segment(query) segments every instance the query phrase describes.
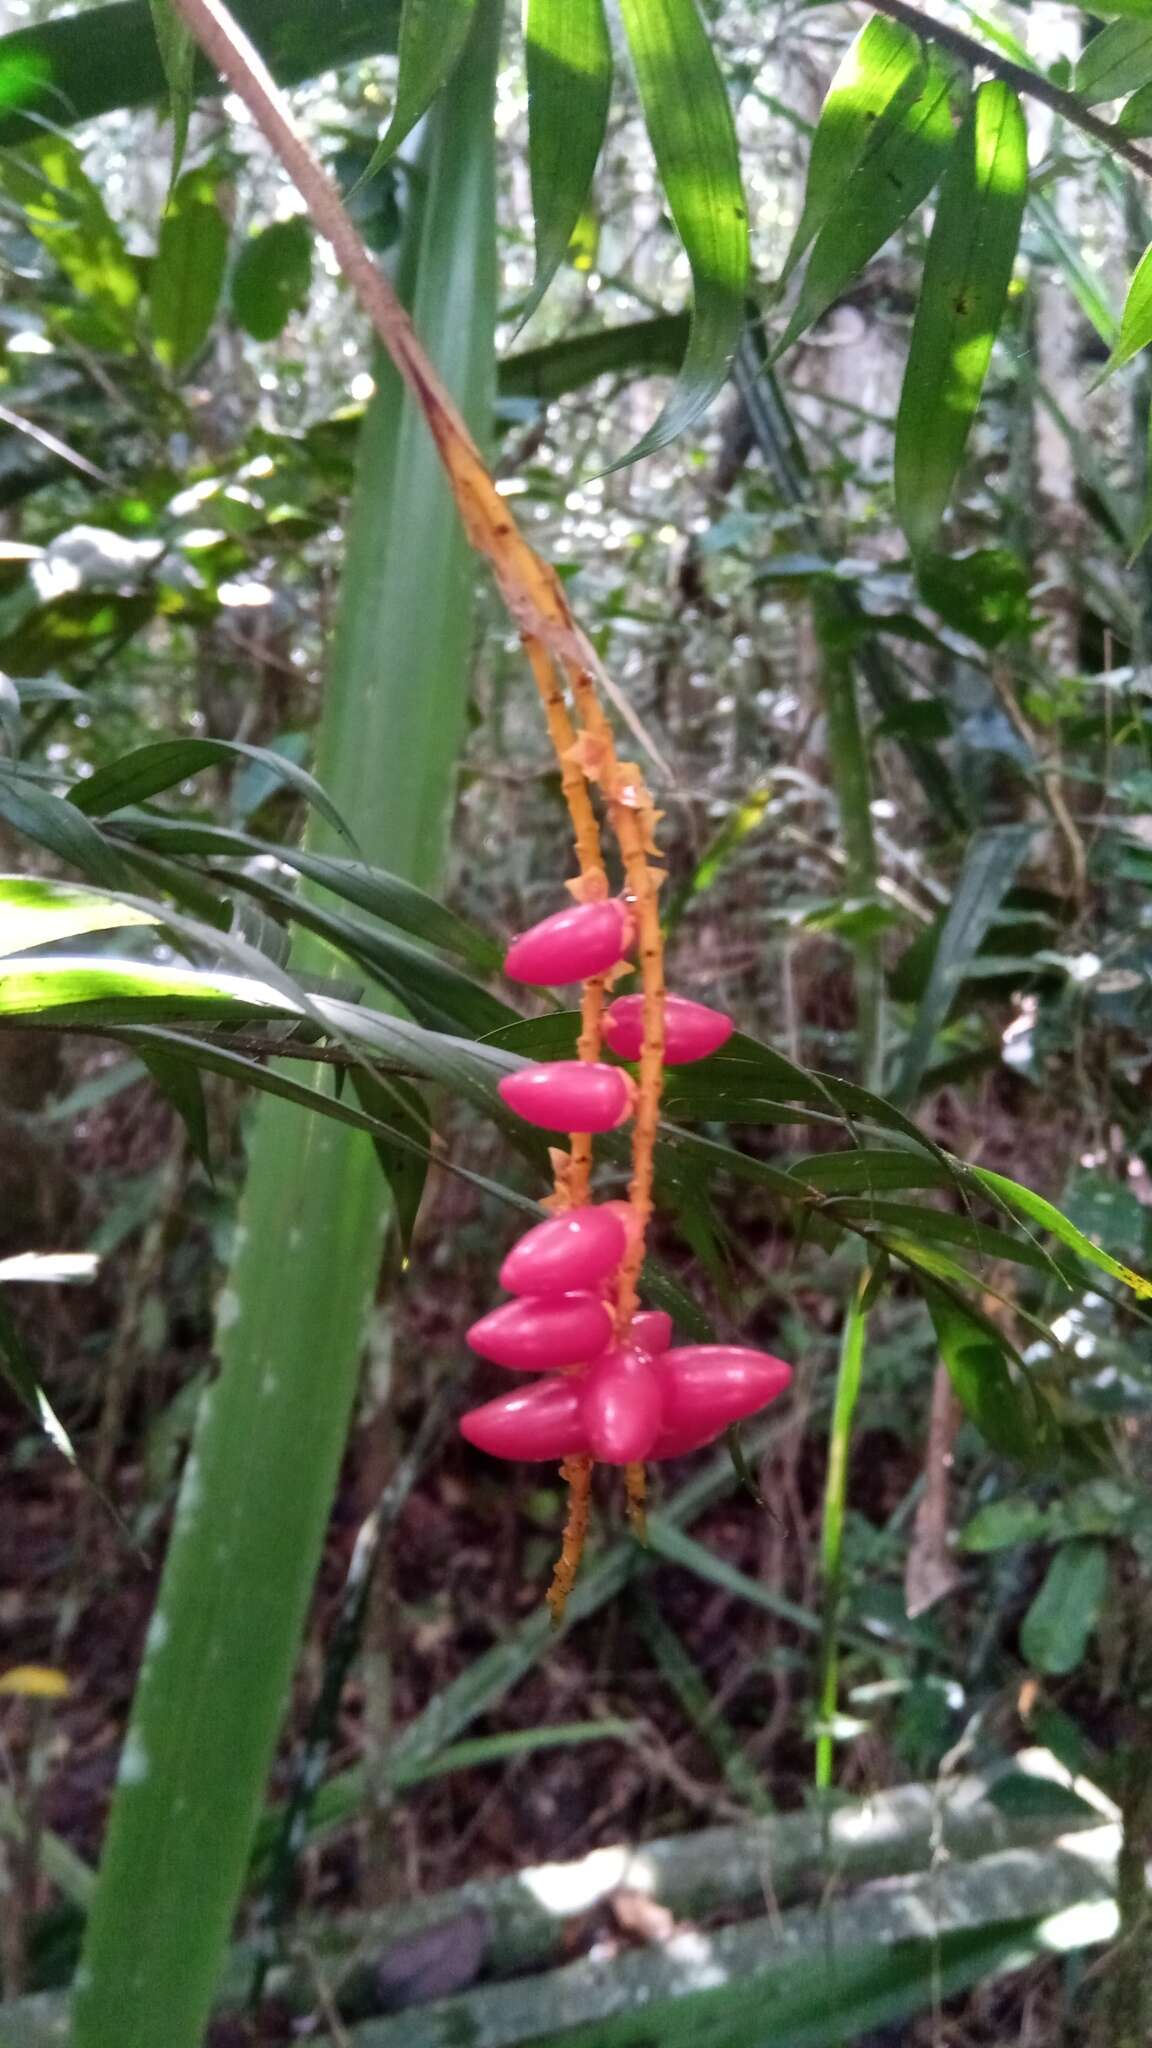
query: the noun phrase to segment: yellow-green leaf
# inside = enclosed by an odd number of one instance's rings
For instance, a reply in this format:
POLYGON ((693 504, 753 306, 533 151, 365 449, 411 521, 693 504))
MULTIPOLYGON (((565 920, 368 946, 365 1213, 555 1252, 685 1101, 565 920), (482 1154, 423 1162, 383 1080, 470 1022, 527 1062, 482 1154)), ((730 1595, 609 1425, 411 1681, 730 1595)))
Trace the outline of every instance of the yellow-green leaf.
POLYGON ((1007 299, 1017 249, 1027 187, 1027 129, 1017 96, 1002 81, 983 84, 975 95, 945 173, 928 251, 896 425, 894 475, 897 518, 915 553, 933 546, 962 458, 1007 299))
POLYGON ((605 132, 612 81, 612 50, 601 0, 528 0, 525 18, 525 42, 529 111, 529 159, 536 241, 536 275, 522 318, 531 314, 568 251, 579 226, 605 132))
POLYGON ((864 25, 846 52, 830 84, 811 145, 802 212, 779 279, 784 284, 839 203, 844 189, 883 117, 894 104, 905 105, 915 98, 923 72, 923 55, 918 38, 907 29, 877 14, 864 25))
POLYGON ((0 155, 0 190, 22 209, 30 232, 42 243, 75 288, 84 309, 101 317, 103 343, 112 348, 126 346, 133 332, 139 285, 135 266, 96 186, 85 172, 79 150, 62 135, 50 134, 19 152, 0 155))
POLYGON ((667 202, 693 272, 693 305, 688 344, 675 387, 665 408, 628 459, 633 460, 667 444, 701 415, 723 383, 744 322, 749 259, 747 218, 734 125, 725 84, 695 0, 619 0, 645 118, 667 202))
POLYGON ((150 0, 150 9, 157 43, 169 92, 169 101, 173 132, 170 183, 174 185, 179 175, 186 147, 190 117, 194 98, 193 81, 197 51, 196 41, 171 0, 150 0))
POLYGON ((116 929, 156 923, 158 915, 117 900, 113 894, 66 883, 14 875, 0 875, 0 954, 10 955, 91 931, 116 929))
POLYGON ((207 170, 195 169, 185 174, 175 185, 161 226, 157 253, 151 274, 149 290, 153 339, 157 357, 169 369, 178 373, 196 357, 208 337, 217 308, 227 260, 229 230, 219 207, 216 181, 207 170))
POLYGON ((1117 1260, 1092 1241, 1053 1204, 1032 1190, 990 1169, 977 1166, 970 1170, 1008 1209, 1049 1233, 1078 1255, 1122 1282, 1143 1298, 1152 1297, 1152 1281, 1117 1260))
POLYGON ((1108 375, 1129 361, 1152 341, 1152 244, 1145 251, 1132 277, 1122 314, 1120 332, 1116 345, 1102 375, 1108 375))
POLYGON ((911 99, 898 92, 874 125, 869 139, 839 191, 831 217, 827 219, 816 237, 793 313, 773 355, 779 356, 831 306, 861 269, 928 196, 946 164, 953 138, 950 104, 951 70, 937 52, 930 50, 921 90, 911 99))

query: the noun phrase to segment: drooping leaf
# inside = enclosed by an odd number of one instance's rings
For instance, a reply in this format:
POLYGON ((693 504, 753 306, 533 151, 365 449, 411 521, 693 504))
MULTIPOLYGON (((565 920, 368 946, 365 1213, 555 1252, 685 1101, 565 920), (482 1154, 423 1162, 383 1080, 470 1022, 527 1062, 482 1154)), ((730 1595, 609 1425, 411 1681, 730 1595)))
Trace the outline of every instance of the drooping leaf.
POLYGON ((103 816, 140 802, 197 774, 207 767, 230 765, 238 759, 257 762, 270 775, 306 798, 351 844, 351 836, 334 805, 314 777, 281 752, 243 742, 212 739, 153 741, 107 764, 73 786, 68 799, 73 806, 90 816, 103 816))
POLYGON ((182 166, 194 96, 193 82, 197 53, 196 41, 171 0, 150 0, 153 27, 169 92, 169 106, 172 125, 172 156, 170 184, 175 185, 182 166))
POLYGON ((278 338, 292 314, 306 306, 312 281, 313 237, 307 217, 299 215, 285 221, 273 222, 246 241, 236 262, 231 284, 231 307, 239 325, 256 340, 264 342, 278 338))
POLYGON ((791 1169, 806 1185, 815 1187, 830 1195, 852 1194, 862 1191, 901 1188, 946 1188, 957 1184, 956 1174, 947 1166, 922 1153, 859 1148, 855 1150, 813 1155, 796 1160, 791 1169))
POLYGON ((970 1169, 974 1176, 1000 1200, 1007 1209, 1052 1235, 1082 1258, 1118 1279, 1140 1296, 1152 1299, 1152 1281, 1134 1271, 1097 1245, 1072 1223, 1056 1206, 1032 1190, 988 1168, 976 1166, 970 1169))
POLYGON ((194 1065, 158 1046, 141 1043, 137 1049, 141 1060, 162 1092, 181 1119, 194 1153, 209 1177, 213 1178, 207 1110, 201 1077, 194 1065))
POLYGON ((533 286, 521 316, 524 321, 539 302, 569 248, 588 195, 605 132, 611 92, 613 57, 602 0, 528 0, 525 17, 525 48, 529 111, 529 160, 536 242, 536 268, 533 286))
POLYGON ((690 324, 688 316, 677 312, 579 333, 507 356, 499 366, 499 390, 502 398, 533 397, 545 401, 561 397, 603 375, 639 370, 667 373, 676 369, 684 355, 690 324))
POLYGON ((98 829, 89 822, 72 804, 37 785, 28 777, 0 770, 0 816, 7 824, 95 882, 113 890, 129 887, 129 878, 123 863, 98 829))
POLYGON ((1131 279, 1122 314, 1119 337, 1102 375, 1109 374, 1129 361, 1152 341, 1152 244, 1145 251, 1131 279))
POLYGON ((71 1440, 47 1398, 42 1385, 38 1362, 22 1336, 2 1295, 0 1295, 0 1374, 8 1383, 24 1407, 33 1415, 56 1448, 72 1463, 77 1461, 71 1440))
POLYGON ((451 74, 469 36, 477 0, 402 0, 398 41, 399 62, 396 99, 389 127, 374 151, 363 177, 370 178, 385 164, 426 111, 451 74))
POLYGON ((773 355, 778 357, 826 311, 889 238, 928 196, 945 167, 953 139, 950 105, 951 70, 935 50, 929 50, 921 92, 907 102, 898 95, 874 126, 870 140, 840 191, 833 216, 824 223, 814 243, 794 310, 773 355))
POLYGON ((896 424, 894 478, 897 518, 915 554, 933 546, 963 454, 1005 308, 1017 250, 1027 188, 1027 129, 1017 96, 1001 80, 992 80, 978 87, 945 172, 927 256, 896 424))
POLYGON ((0 875, 0 956, 30 951, 40 946, 88 932, 154 924, 158 915, 138 906, 121 903, 111 893, 76 887, 70 884, 18 875, 0 875))
POLYGON ((398 1078, 387 1079, 362 1069, 353 1069, 352 1084, 364 1109, 378 1121, 379 1129, 372 1135, 376 1154, 391 1192, 402 1249, 407 1254, 427 1180, 430 1152, 431 1125, 426 1104, 418 1089, 398 1078), (391 1132, 398 1131, 412 1141, 411 1148, 395 1144, 391 1132))
POLYGON ((861 1196, 830 1203, 827 1214, 871 1222, 878 1231, 899 1231, 902 1241, 921 1241, 926 1245, 949 1244, 968 1249, 986 1259, 1012 1261, 1052 1274, 1057 1270, 1043 1249, 1027 1238, 1017 1237, 964 1216, 922 1205, 898 1203, 861 1196))
POLYGON ((185 173, 175 184, 161 225, 157 253, 149 278, 149 300, 153 341, 157 357, 166 368, 178 375, 197 357, 209 335, 218 304, 227 260, 229 229, 220 208, 216 178, 207 169, 195 169, 185 173))
POLYGON ((922 1275, 918 1282, 931 1316, 942 1357, 959 1402, 991 1447, 1027 1466, 1042 1462, 1050 1448, 1054 1431, 1046 1404, 1036 1385, 1013 1374, 1005 1348, 994 1327, 969 1304, 963 1304, 949 1291, 922 1275))
POLYGON ((97 188, 84 169, 80 151, 62 135, 49 133, 19 152, 0 155, 0 191, 22 208, 29 230, 46 249, 76 289, 82 309, 100 322, 98 333, 92 337, 110 349, 126 348, 131 340, 139 291, 138 276, 122 237, 97 188))
POLYGON ((924 65, 919 39, 904 27, 876 14, 863 26, 844 55, 827 91, 810 149, 803 208, 778 281, 783 285, 844 198, 846 185, 894 101, 904 105, 916 96, 924 65))
POLYGON ((1090 106, 1132 94, 1152 81, 1152 18, 1118 21, 1098 32, 1085 47, 1075 67, 1072 87, 1077 96, 1090 106))
POLYGON ((963 864, 935 951, 930 972, 901 1058, 895 1091, 901 1100, 911 1101, 919 1088, 935 1042, 963 980, 1010 887, 1032 837, 1032 828, 1026 825, 1003 825, 980 829, 970 836, 963 864))
POLYGON ((1053 1557, 1044 1581, 1020 1627, 1020 1647, 1029 1664, 1050 1676, 1064 1676, 1075 1670, 1083 1660, 1089 1638, 1098 1621, 1108 1582, 1108 1548, 1099 1540, 1087 1539, 1060 1545, 1053 1557))
POLYGON ((699 418, 725 379, 744 321, 749 262, 748 226, 735 131, 725 83, 695 0, 619 0, 644 115, 668 205, 693 273, 693 305, 689 341, 675 387, 663 411, 627 460, 634 460, 667 444, 699 418))
POLYGON ((0 978, 0 1016, 13 1018, 51 1013, 60 1021, 72 1017, 94 1022, 106 1017, 122 1022, 168 1017, 238 1017, 270 1011, 279 1015, 299 1014, 277 989, 240 976, 140 961, 69 955, 34 956, 6 958, 0 978))

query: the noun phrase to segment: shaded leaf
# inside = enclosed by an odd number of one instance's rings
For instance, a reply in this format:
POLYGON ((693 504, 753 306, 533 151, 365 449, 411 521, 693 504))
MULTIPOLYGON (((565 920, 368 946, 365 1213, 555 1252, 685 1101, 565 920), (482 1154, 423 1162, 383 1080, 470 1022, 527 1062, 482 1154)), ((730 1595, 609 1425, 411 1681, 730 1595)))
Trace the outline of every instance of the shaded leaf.
POLYGON ((399 63, 396 100, 388 128, 375 149, 363 177, 371 178, 397 149, 447 81, 467 42, 477 0, 402 0, 398 41, 399 63))
POLYGON ((735 131, 725 83, 695 0, 619 0, 645 119, 668 204, 692 271, 693 301, 689 340, 675 388, 661 414, 627 459, 634 460, 667 444, 699 417, 724 382, 744 321, 749 262, 748 227, 735 131))
POLYGON ((89 815, 103 816, 133 804, 194 776, 206 767, 228 765, 238 759, 258 762, 269 775, 300 793, 330 822, 347 842, 354 843, 339 813, 314 777, 281 752, 243 742, 217 739, 157 740, 107 764, 73 787, 68 796, 72 805, 89 815))
POLYGON ((190 1063, 154 1045, 141 1044, 138 1048, 139 1057, 183 1123, 194 1154, 203 1166, 209 1178, 213 1178, 206 1102, 200 1075, 190 1063))
POLYGON ((826 94, 811 143, 803 208, 778 281, 783 286, 821 229, 841 203, 845 187, 882 119, 894 102, 909 103, 916 95, 924 66, 919 39, 906 28, 876 14, 860 30, 843 57, 826 94))
POLYGON ((1084 49, 1075 67, 1072 87, 1078 96, 1090 106, 1131 94, 1152 81, 1152 18, 1127 21, 1117 21, 1094 36, 1084 49))
POLYGON ((1105 1543, 1091 1539, 1063 1544, 1054 1554, 1044 1581, 1020 1627, 1020 1649, 1030 1665, 1052 1676, 1063 1676, 1075 1670, 1083 1660, 1089 1638, 1097 1622, 1108 1584, 1108 1551, 1105 1543))
POLYGON ((944 169, 953 140, 950 100, 951 70, 936 51, 929 50, 922 91, 907 103, 898 96, 874 126, 871 138, 843 186, 833 216, 822 227, 813 246, 794 311, 773 354, 777 357, 822 316, 871 258, 927 197, 944 169))
MULTIPOLYGON (((1115 123, 1118 132, 1131 139, 1140 139, 1152 136, 1152 81, 1132 95, 1120 110, 1115 123)), ((1152 5, 1147 10, 1152 17, 1152 5)))
POLYGON ((186 146, 191 112, 194 100, 193 81, 198 45, 171 0, 149 0, 153 26, 169 93, 169 105, 173 131, 170 182, 174 185, 179 175, 186 146))
POLYGON ((998 79, 979 86, 948 162, 932 230, 897 418, 894 459, 896 515, 915 553, 932 546, 948 503, 984 383, 994 341, 1006 304, 1019 238, 1028 181, 1027 126, 1015 93, 998 79))
POLYGON ((76 1455, 70 1438, 49 1402, 41 1384, 38 1363, 16 1326, 4 1298, 0 1294, 0 1373, 8 1382, 22 1404, 35 1418, 56 1448, 72 1463, 76 1463, 76 1455))
POLYGON ((397 1078, 389 1080, 360 1068, 352 1070, 352 1083, 359 1101, 378 1126, 372 1133, 377 1157, 391 1191, 402 1249, 408 1251, 427 1180, 430 1153, 431 1123, 421 1091, 397 1078), (411 1141, 411 1147, 394 1144, 391 1133, 397 1131, 411 1141))
POLYGON ((414 884, 358 859, 321 854, 256 838, 240 832, 183 819, 165 819, 144 814, 115 821, 118 829, 132 832, 134 838, 177 854, 231 855, 245 860, 254 855, 268 856, 319 883, 330 892, 415 935, 488 971, 498 966, 503 955, 491 939, 414 884))
POLYGON ((917 1206, 862 1197, 833 1202, 826 1212, 830 1218, 844 1217, 872 1222, 878 1230, 897 1229, 905 1240, 957 1245, 989 1259, 1007 1260, 1053 1274, 1057 1271, 1050 1257, 1029 1239, 1012 1235, 969 1218, 923 1205, 917 1206))
POLYGON ((536 243, 535 279, 521 318, 526 319, 539 302, 568 249, 586 201, 605 132, 611 90, 613 59, 602 0, 528 0, 525 16, 525 48, 529 111, 529 159, 536 243))
POLYGON ((280 335, 292 314, 306 305, 312 283, 313 237, 308 219, 302 215, 270 224, 245 242, 235 265, 231 285, 231 304, 236 321, 255 339, 266 343, 280 335))
POLYGON ((976 830, 969 839, 963 864, 933 957, 931 969, 900 1062, 895 1092, 906 1101, 916 1094, 929 1061, 936 1036, 1016 874, 1032 836, 1032 827, 1025 825, 1003 825, 976 830))
POLYGON ((860 1148, 852 1151, 816 1154, 796 1160, 789 1169, 808 1185, 831 1195, 850 1194, 861 1190, 903 1188, 943 1188, 957 1185, 958 1176, 952 1168, 921 1153, 860 1148))
POLYGON ((1047 1510, 1026 1496, 1015 1496, 986 1504, 974 1515, 960 1534, 959 1543, 964 1550, 975 1553, 987 1553, 1042 1539, 1048 1531, 1049 1519, 1047 1510))
POLYGON ((1054 1433, 1046 1403, 1034 1384, 1013 1375, 1005 1348, 995 1328, 970 1305, 964 1304, 923 1276, 918 1283, 931 1315, 942 1357, 957 1396, 966 1413, 993 1448, 1027 1466, 1042 1462, 1051 1446, 1054 1433))
POLYGON ((70 803, 33 783, 28 777, 0 771, 0 817, 14 829, 96 882, 114 890, 128 886, 129 878, 122 862, 100 832, 70 803))
POLYGON ((1034 625, 1029 603, 1030 578, 1026 564, 1010 549, 996 547, 954 556, 930 554, 920 558, 916 566, 917 581, 924 597, 946 623, 990 650, 1009 638, 1029 635, 1034 625))

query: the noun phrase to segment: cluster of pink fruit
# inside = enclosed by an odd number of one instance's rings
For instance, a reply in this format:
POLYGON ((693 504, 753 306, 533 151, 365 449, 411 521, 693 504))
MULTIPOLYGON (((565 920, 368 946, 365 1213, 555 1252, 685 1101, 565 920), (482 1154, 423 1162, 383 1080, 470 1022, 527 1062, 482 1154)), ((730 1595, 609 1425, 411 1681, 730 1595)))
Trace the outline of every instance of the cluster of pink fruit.
MULTIPOLYGON (((618 1338, 607 1298, 636 1226, 627 1202, 576 1206, 528 1231, 501 1266, 500 1282, 515 1298, 482 1318, 468 1331, 468 1343, 483 1357, 509 1370, 547 1375, 465 1414, 459 1426, 467 1440, 498 1458, 534 1460, 589 1456, 602 1463, 624 1465, 684 1455, 713 1441, 731 1424, 758 1411, 785 1390, 791 1367, 764 1353, 739 1347, 704 1345, 671 1349, 672 1322, 661 1310, 634 1314, 624 1338, 618 1338)), ((525 1067, 500 1083, 500 1096, 525 1120, 547 1130, 585 1133, 611 1130, 626 1119, 633 1109, 635 1085, 625 1070, 600 1062, 564 1061, 525 1067)), ((551 987, 608 973, 624 959, 634 937, 627 905, 615 900, 576 906, 544 921, 516 941, 505 960, 510 978, 551 987)), ((665 999, 665 1060, 676 1065, 705 1057, 725 1043, 733 1029, 730 1017, 700 1004, 671 996, 665 999)), ((622 1059, 636 1059, 643 1043, 643 998, 627 996, 609 1005, 602 1024, 605 1043, 622 1059)))

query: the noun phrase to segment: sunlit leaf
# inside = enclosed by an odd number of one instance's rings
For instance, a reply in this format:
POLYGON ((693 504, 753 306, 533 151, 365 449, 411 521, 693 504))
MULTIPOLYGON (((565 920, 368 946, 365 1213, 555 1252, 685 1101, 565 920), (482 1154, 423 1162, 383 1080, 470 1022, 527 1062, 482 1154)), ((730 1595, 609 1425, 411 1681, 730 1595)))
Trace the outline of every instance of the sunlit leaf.
POLYGON ((83 306, 101 316, 106 346, 126 346, 133 331, 139 286, 136 268, 95 184, 85 172, 79 150, 61 134, 46 134, 20 152, 0 155, 0 191, 22 208, 29 229, 44 246, 74 286, 83 306))
POLYGON ((633 460, 667 444, 701 415, 724 381, 744 322, 749 260, 747 218, 735 131, 725 83, 695 0, 619 0, 644 114, 669 208, 687 254, 693 277, 692 324, 677 383, 662 413, 627 459, 633 460))
POLYGON ((363 177, 370 178, 386 162, 417 123, 450 76, 467 42, 477 0, 402 0, 398 44, 399 61, 396 99, 389 127, 375 149, 363 177))
POLYGON ((31 956, 6 958, 0 972, 0 1016, 15 1017, 53 1013, 58 1021, 76 1016, 93 1022, 105 1014, 127 1023, 137 1018, 172 1016, 233 1016, 270 1011, 280 1015, 298 1014, 276 988, 239 976, 152 963, 77 956, 31 956))
POLYGON ((826 311, 889 238, 927 197, 943 171, 953 140, 950 104, 951 70, 937 52, 929 50, 921 92, 909 101, 898 95, 875 125, 870 139, 838 195, 834 214, 821 228, 811 252, 795 308, 773 354, 780 355, 826 311))
POLYGON ((161 224, 157 252, 149 276, 149 301, 153 341, 157 358, 173 373, 181 373, 198 355, 211 331, 226 268, 229 233, 219 202, 216 178, 204 168, 186 172, 174 186, 161 224))
POLYGON ((1152 1297, 1152 1281, 1134 1271, 1094 1243, 1053 1204, 1032 1190, 988 1168, 974 1166, 969 1171, 1000 1200, 1007 1209, 1052 1235, 1082 1258, 1118 1279, 1143 1298, 1152 1297))
POLYGON ((313 236, 307 216, 299 215, 288 220, 273 222, 243 243, 231 280, 231 305, 237 321, 255 340, 267 342, 280 335, 292 314, 306 306, 312 284, 313 236))
POLYGON ((17 953, 91 931, 121 929, 132 926, 156 924, 158 915, 140 907, 119 902, 112 894, 62 883, 16 875, 0 875, 0 954, 17 953))
POLYGON ((895 101, 903 105, 914 99, 924 66, 919 38, 885 16, 875 15, 863 26, 847 50, 829 86, 811 144, 802 213, 782 269, 780 283, 786 282, 822 227, 840 206, 848 180, 879 129, 878 125, 895 101))
POLYGON ((1152 341, 1152 244, 1145 251, 1131 279, 1122 314, 1120 332, 1114 349, 1102 374, 1106 376, 1129 361, 1152 341))
POLYGON ((1052 1558, 1046 1577, 1020 1627, 1020 1648, 1029 1664, 1051 1676, 1063 1676, 1075 1670, 1083 1660, 1088 1640, 1098 1621, 1108 1582, 1108 1549, 1102 1541, 1087 1539, 1061 1545, 1052 1558))
POLYGON ((584 207, 603 140, 610 99, 613 63, 612 50, 602 0, 528 0, 525 16, 525 48, 529 109, 529 160, 536 239, 536 270, 533 286, 521 318, 526 319, 540 299, 569 248, 584 207))
POLYGON ((894 479, 897 517, 915 552, 933 546, 960 465, 1006 303, 1017 250, 1027 188, 1027 128, 1017 97, 1000 79, 979 86, 945 172, 927 256, 896 425, 894 479))
POLYGON ((1092 105, 1130 95, 1152 81, 1152 18, 1116 22, 1101 31, 1090 40, 1077 62, 1073 76, 1073 88, 1078 98, 1092 105))
POLYGON ((309 801, 351 843, 351 837, 336 808, 313 776, 281 752, 239 741, 216 739, 156 740, 112 761, 72 787, 69 803, 90 816, 106 816, 189 779, 207 767, 230 765, 239 759, 257 762, 276 781, 286 784, 309 801))

